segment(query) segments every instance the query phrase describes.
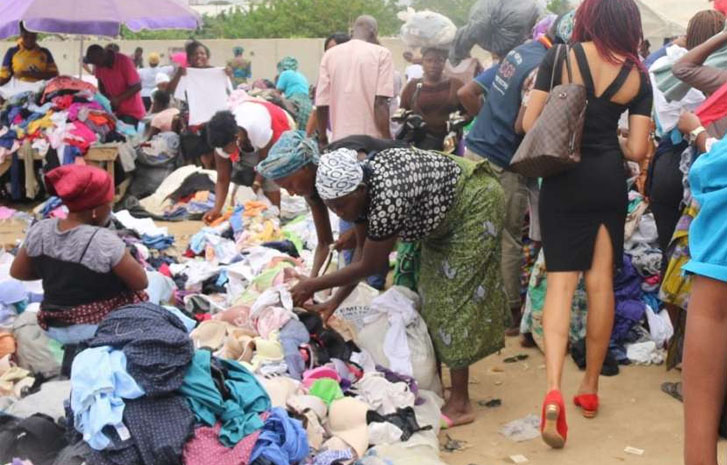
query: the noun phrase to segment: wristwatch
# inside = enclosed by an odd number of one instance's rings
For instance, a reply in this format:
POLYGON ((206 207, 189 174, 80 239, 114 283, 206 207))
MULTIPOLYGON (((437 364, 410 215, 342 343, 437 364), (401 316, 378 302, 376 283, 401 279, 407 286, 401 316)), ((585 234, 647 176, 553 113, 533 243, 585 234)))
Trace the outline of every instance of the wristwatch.
POLYGON ((692 145, 696 142, 698 137, 702 134, 706 132, 706 129, 701 126, 697 128, 690 132, 688 141, 690 145, 692 145))

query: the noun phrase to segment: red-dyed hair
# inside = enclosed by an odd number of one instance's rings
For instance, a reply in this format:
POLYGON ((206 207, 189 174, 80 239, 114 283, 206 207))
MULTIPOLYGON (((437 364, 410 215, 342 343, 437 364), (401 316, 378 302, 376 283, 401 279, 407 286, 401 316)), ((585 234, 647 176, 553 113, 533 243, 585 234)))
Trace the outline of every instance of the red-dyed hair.
POLYGON ((639 47, 643 39, 643 31, 640 11, 634 0, 584 0, 576 12, 573 38, 574 42, 593 42, 599 54, 608 61, 614 64, 621 64, 621 60, 617 56, 625 56, 627 61, 632 62, 643 69, 643 65, 639 56, 639 47))

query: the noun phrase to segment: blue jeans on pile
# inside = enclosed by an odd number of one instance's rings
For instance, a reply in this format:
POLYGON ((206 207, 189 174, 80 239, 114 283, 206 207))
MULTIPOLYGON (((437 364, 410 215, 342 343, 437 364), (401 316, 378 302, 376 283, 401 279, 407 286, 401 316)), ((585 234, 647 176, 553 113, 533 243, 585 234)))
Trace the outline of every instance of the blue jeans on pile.
MULTIPOLYGON (((386 270, 379 274, 372 275, 367 278, 367 282, 370 286, 379 290, 383 290, 386 284, 387 270, 386 270)), ((339 235, 353 228, 355 224, 339 219, 339 235)), ((353 258, 354 252, 353 250, 344 250, 343 253, 344 261, 346 265, 350 264, 353 258)))

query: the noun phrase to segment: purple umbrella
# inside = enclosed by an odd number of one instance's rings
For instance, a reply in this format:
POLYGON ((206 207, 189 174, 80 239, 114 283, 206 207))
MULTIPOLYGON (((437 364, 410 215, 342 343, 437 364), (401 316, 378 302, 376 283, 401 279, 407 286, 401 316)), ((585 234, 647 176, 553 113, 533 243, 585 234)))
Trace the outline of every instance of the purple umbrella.
POLYGON ((29 31, 47 33, 74 34, 101 36, 119 36, 122 24, 134 31, 145 29, 157 30, 164 29, 183 29, 192 30, 201 25, 201 19, 199 15, 178 0, 2 0, 0 4, 0 39, 19 35, 19 22, 23 21, 29 31))

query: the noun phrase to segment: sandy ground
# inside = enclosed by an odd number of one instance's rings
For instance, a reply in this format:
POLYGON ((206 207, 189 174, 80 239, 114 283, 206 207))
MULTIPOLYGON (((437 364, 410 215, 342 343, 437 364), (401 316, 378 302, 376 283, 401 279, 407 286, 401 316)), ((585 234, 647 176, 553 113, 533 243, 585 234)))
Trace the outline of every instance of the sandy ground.
MULTIPOLYGON (((552 451, 537 438, 526 442, 516 443, 499 434, 502 425, 530 414, 539 414, 545 390, 544 356, 536 349, 522 349, 515 339, 509 339, 505 350, 475 365, 472 370, 471 394, 477 410, 477 421, 471 425, 453 429, 441 435, 441 443, 446 443, 448 437, 461 443, 462 449, 454 452, 442 451, 442 459, 450 465, 489 465, 513 463, 509 456, 522 455, 533 465, 608 465, 612 464, 669 465, 682 463, 683 420, 682 405, 660 391, 662 381, 678 381, 680 376, 676 370, 666 374, 664 367, 623 367, 620 375, 609 378, 602 378, 601 395, 602 408, 596 420, 585 420, 569 402, 578 387, 581 375, 572 360, 568 359, 565 366, 564 387, 570 431, 566 448, 560 451, 552 451), (504 358, 518 354, 528 354, 527 360, 512 364, 503 363, 504 358), (495 398, 503 401, 500 407, 488 408, 478 404, 495 398), (644 450, 643 456, 630 455, 623 451, 628 446, 644 450)), ((159 223, 160 226, 168 226, 182 247, 201 226, 199 222, 159 223)), ((25 225, 19 222, 0 221, 0 244, 8 245, 23 237, 25 225)), ((727 444, 720 443, 721 465, 727 465, 727 444)))

